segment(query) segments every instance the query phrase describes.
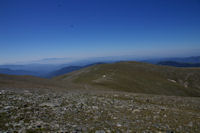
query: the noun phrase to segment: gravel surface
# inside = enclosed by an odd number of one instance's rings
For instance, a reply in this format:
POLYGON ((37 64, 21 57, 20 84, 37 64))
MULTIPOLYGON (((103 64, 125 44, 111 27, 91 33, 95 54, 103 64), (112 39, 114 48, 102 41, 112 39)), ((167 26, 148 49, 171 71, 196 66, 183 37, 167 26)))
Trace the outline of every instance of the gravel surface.
POLYGON ((62 91, 64 92, 46 91, 44 92, 27 90, 17 91, 5 89, 0 91, 0 133, 7 132, 25 132, 29 133, 42 132, 60 132, 85 133, 89 132, 100 133, 109 133, 114 132, 119 133, 140 132, 147 133, 162 132, 166 133, 183 132, 194 132, 196 133, 200 131, 200 98, 184 97, 166 96, 150 95, 127 93, 120 92, 94 91, 95 92, 81 90, 73 91, 62 91))

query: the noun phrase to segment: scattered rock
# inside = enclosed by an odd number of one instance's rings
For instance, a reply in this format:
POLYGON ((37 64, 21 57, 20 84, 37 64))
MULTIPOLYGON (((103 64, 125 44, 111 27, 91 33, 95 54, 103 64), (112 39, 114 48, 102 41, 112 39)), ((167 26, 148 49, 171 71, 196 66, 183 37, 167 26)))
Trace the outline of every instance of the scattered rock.
POLYGON ((105 76, 107 75, 102 75, 103 78, 107 77, 105 76))
POLYGON ((175 83, 176 83, 176 81, 171 79, 168 79, 168 81, 175 83))
POLYGON ((98 110, 98 106, 92 106, 92 109, 98 110))
POLYGON ((198 112, 200 105, 200 98, 182 97, 174 97, 166 96, 134 94, 131 93, 125 94, 118 92, 106 93, 108 92, 101 93, 97 92, 87 93, 78 92, 64 93, 61 94, 56 92, 41 93, 37 92, 25 92, 29 94, 7 91, 0 91, 0 119, 1 119, 0 130, 3 132, 26 132, 30 131, 35 132, 39 131, 43 132, 70 132, 74 133, 83 132, 107 133, 116 132, 135 132, 133 131, 150 132, 166 131, 170 132, 174 131, 179 132, 198 132, 200 129, 200 115, 198 112), (190 128, 184 128, 186 127, 192 127, 190 128))
POLYGON ((133 113, 140 112, 140 110, 139 109, 135 109, 131 112, 133 113))
POLYGON ((193 122, 189 122, 188 125, 190 127, 194 126, 193 125, 193 122))
POLYGON ((118 122, 116 126, 118 127, 120 127, 123 126, 119 123, 118 122))

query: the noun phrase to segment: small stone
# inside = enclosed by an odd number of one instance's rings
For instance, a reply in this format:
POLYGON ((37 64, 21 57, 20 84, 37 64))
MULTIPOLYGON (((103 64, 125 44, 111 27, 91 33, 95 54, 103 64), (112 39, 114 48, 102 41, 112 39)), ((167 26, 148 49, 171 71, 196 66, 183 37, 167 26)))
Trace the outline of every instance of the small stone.
POLYGON ((7 123, 4 125, 7 127, 10 125, 7 123))
POLYGON ((139 112, 141 111, 138 109, 134 109, 132 112, 132 113, 139 112))
POLYGON ((117 122, 117 127, 121 127, 122 125, 118 123, 117 122))
POLYGON ((193 125, 193 122, 189 122, 188 125, 190 127, 194 126, 193 125))
POLYGON ((168 79, 168 81, 175 83, 176 83, 176 81, 171 79, 168 79))
POLYGON ((53 125, 57 128, 59 128, 59 124, 57 124, 53 125))
POLYGON ((99 117, 98 116, 94 116, 93 119, 97 120, 99 117))
POLYGON ((5 110, 7 110, 13 107, 14 106, 8 106, 4 107, 5 110))
POLYGON ((56 106, 52 103, 43 103, 38 106, 45 107, 43 106, 52 107, 56 106))
POLYGON ((158 118, 158 116, 156 115, 154 116, 153 117, 154 120, 158 118))
POLYGON ((77 127, 77 125, 72 125, 73 128, 77 127))
POLYGON ((99 108, 96 106, 92 106, 92 108, 97 110, 99 108))
POLYGON ((118 119, 116 118, 118 117, 113 117, 114 120, 118 119))

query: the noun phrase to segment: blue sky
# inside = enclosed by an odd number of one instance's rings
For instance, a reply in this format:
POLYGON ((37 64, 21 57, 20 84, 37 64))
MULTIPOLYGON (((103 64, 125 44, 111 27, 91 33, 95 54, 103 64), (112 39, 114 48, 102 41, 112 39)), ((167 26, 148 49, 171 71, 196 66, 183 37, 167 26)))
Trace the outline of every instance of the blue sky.
POLYGON ((189 56, 199 55, 200 47, 200 0, 0 0, 0 64, 11 62, 36 60, 46 58, 59 58, 63 57, 76 58, 107 56, 136 55, 136 57, 189 56))

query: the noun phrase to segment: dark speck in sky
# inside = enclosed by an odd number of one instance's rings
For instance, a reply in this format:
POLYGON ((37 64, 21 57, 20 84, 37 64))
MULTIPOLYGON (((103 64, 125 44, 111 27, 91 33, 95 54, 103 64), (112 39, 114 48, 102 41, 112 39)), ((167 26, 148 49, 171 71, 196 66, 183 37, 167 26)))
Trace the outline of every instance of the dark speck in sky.
POLYGON ((75 25, 73 24, 71 24, 70 27, 71 28, 73 29, 74 27, 75 29, 75 25))

